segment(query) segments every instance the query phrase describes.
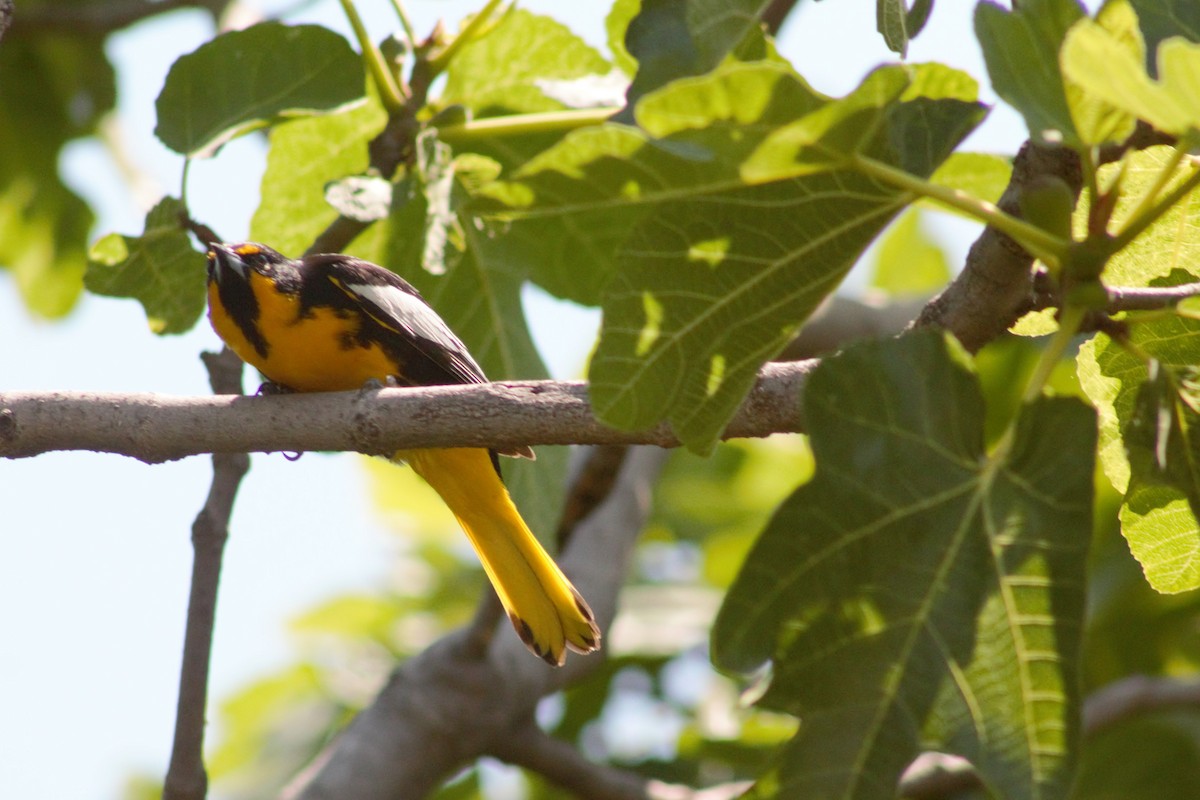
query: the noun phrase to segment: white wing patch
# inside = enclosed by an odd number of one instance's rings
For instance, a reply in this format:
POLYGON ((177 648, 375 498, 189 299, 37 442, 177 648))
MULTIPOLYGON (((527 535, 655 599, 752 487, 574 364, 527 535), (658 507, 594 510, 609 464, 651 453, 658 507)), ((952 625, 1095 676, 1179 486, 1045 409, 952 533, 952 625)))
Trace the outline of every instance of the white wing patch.
POLYGON ((438 315, 422 300, 394 286, 375 284, 342 284, 344 290, 357 296, 380 309, 388 317, 376 320, 382 325, 394 329, 397 323, 413 334, 432 341, 451 351, 457 357, 470 364, 482 375, 482 369, 476 364, 465 346, 438 315))

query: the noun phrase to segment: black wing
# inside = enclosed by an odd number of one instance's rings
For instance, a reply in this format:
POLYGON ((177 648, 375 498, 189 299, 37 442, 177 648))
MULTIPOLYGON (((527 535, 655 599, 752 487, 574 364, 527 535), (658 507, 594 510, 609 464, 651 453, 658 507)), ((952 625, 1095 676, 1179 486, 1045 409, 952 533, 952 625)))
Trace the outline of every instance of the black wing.
POLYGON ((316 255, 301 259, 301 268, 307 272, 323 272, 325 281, 305 280, 305 285, 323 284, 335 288, 342 302, 334 305, 347 305, 364 313, 378 327, 363 334, 378 341, 397 361, 404 373, 396 378, 414 385, 431 385, 487 382, 486 377, 463 343, 424 299, 417 290, 396 274, 370 262, 342 255, 316 255))

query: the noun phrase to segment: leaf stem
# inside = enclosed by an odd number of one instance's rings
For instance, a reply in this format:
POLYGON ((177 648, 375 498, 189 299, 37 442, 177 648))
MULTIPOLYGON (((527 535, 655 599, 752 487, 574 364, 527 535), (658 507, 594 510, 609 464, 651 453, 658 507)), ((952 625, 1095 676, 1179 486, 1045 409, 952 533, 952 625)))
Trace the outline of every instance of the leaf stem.
POLYGON ((517 136, 541 133, 564 131, 601 124, 621 109, 614 107, 546 112, 486 118, 442 127, 438 129, 439 138, 451 144, 468 142, 486 138, 517 136))
POLYGON ((1030 223, 1004 212, 994 204, 980 199, 959 190, 941 186, 861 154, 852 154, 849 159, 850 165, 867 175, 899 188, 936 201, 974 217, 1011 237, 1038 259, 1049 266, 1058 267, 1064 261, 1070 243, 1030 223))
MULTIPOLYGON (((1112 240, 1112 253, 1116 253, 1128 245, 1183 198, 1200 185, 1200 168, 1193 163, 1193 172, 1189 178, 1181 183, 1177 187, 1160 198, 1150 207, 1144 208, 1145 198, 1124 229, 1112 240)), ((1179 159, 1172 158, 1170 173, 1166 169, 1160 176, 1151 194, 1158 194, 1184 156, 1181 146, 1177 151, 1179 159)))
POLYGON ((398 113, 403 107, 404 101, 399 88, 379 49, 371 39, 359 14, 352 0, 340 0, 341 5, 355 33, 368 68, 380 93, 381 101, 390 114, 398 113))
POLYGON ((473 39, 479 33, 505 0, 489 0, 485 6, 469 20, 463 29, 442 49, 429 57, 428 62, 433 74, 441 73, 461 48, 473 39))
POLYGON ((410 16, 402 1, 404 0, 391 0, 392 5, 411 47, 415 49, 416 43, 416 33, 410 16))

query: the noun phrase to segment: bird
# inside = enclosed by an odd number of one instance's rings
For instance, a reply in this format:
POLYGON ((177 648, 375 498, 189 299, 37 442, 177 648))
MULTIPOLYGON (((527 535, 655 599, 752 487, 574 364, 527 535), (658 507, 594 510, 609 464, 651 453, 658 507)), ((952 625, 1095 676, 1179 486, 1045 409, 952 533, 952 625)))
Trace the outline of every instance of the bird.
MULTIPOLYGON (((291 392, 349 391, 372 385, 417 386, 484 383, 488 379, 462 342, 412 285, 390 270, 365 260, 342 254, 319 254, 290 259, 262 243, 210 243, 207 255, 208 315, 214 331, 243 361, 257 369, 271 384, 291 392)), ((550 665, 562 666, 568 650, 583 654, 599 649, 601 635, 590 607, 526 525, 502 481, 497 454, 533 458, 533 449, 523 446, 498 451, 481 448, 409 449, 397 451, 392 460, 406 462, 439 493, 466 533, 513 626, 528 649, 550 665)))

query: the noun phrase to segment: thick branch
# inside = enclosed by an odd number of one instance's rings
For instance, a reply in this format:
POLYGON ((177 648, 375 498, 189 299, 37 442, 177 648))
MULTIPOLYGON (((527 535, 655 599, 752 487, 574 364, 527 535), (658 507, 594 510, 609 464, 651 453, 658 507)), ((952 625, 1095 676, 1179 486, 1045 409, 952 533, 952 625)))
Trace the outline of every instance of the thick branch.
MULTIPOLYGON (((952 332, 972 353, 1004 333, 1032 304, 1033 259, 1014 239, 989 226, 970 248, 964 269, 952 283, 926 306, 915 322, 915 326, 933 325, 952 332)), ((1045 146, 1026 141, 1015 158, 1010 183, 996 205, 1007 213, 1021 217, 1018 201, 1021 193, 1033 180, 1042 176, 1054 176, 1063 180, 1077 196, 1083 183, 1079 157, 1070 148, 1045 146)))
MULTIPOLYGON (((0 392, 0 457, 25 457, 56 450, 86 450, 128 455, 147 462, 159 462, 202 453, 278 451, 352 450, 385 455, 401 448, 464 446, 509 447, 524 444, 651 444, 676 447, 678 441, 665 424, 643 432, 617 431, 598 423, 588 402, 586 384, 578 382, 529 381, 519 382, 260 397, 185 397, 145 394, 42 392, 0 392)), ((761 371, 756 385, 727 428, 725 437, 756 437, 803 430, 802 388, 816 361, 769 364, 761 371)))

